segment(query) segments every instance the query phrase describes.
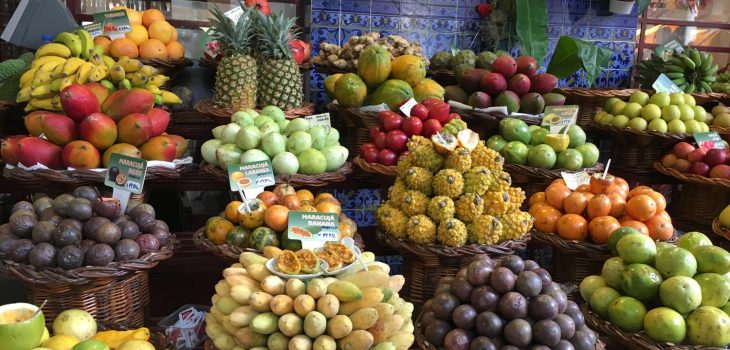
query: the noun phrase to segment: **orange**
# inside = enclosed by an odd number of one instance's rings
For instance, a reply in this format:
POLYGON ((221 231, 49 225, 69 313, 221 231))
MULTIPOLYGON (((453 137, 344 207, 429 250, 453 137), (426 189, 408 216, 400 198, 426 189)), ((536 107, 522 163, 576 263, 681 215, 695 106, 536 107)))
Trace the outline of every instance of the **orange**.
POLYGON ((530 196, 528 203, 529 203, 529 206, 531 206, 537 203, 541 202, 545 202, 545 192, 544 192, 540 191, 542 192, 537 192, 530 196))
POLYGON ((593 219, 602 216, 606 216, 610 214, 611 208, 611 201, 608 195, 603 194, 599 194, 590 199, 587 206, 586 211, 589 217, 593 219))
POLYGON ((631 199, 631 198, 641 194, 645 194, 649 192, 654 191, 650 187, 641 185, 643 186, 638 186, 631 190, 628 195, 626 199, 631 199))
POLYGON ((643 223, 638 221, 632 220, 627 220, 622 222, 621 221, 621 226, 624 227, 629 227, 633 228, 642 233, 648 235, 649 233, 648 227, 643 223))
POLYGON ((336 199, 335 198, 331 193, 323 192, 321 193, 319 193, 315 198, 313 204, 317 205, 321 201, 328 198, 332 199, 336 199))
POLYGON ((98 36, 93 39, 94 46, 98 46, 96 45, 103 47, 103 54, 105 55, 109 55, 109 49, 111 42, 111 41, 108 37, 102 36, 98 36))
POLYGON ((296 191, 296 195, 299 199, 301 201, 307 201, 312 202, 314 201, 314 197, 311 191, 304 189, 296 191))
POLYGON ((137 45, 131 39, 125 38, 119 38, 112 41, 109 48, 109 51, 112 57, 117 58, 123 56, 127 56, 131 58, 135 58, 139 56, 139 51, 137 45))
POLYGON ((648 233, 651 238, 655 240, 659 240, 664 241, 671 239, 674 233, 674 228, 670 219, 660 214, 654 216, 648 220, 644 221, 644 223, 648 229, 648 233))
POLYGON ((567 185, 564 180, 565 179, 560 178, 556 178, 556 179, 552 181, 550 185, 557 184, 567 185))
POLYGON ((533 216, 535 219, 533 224, 536 229, 542 232, 549 233, 555 233, 558 219, 561 217, 561 212, 553 207, 546 205, 541 205, 535 212, 533 216))
POLYGON ((136 11, 137 10, 127 8, 123 6, 117 6, 111 9, 114 10, 118 10, 123 9, 126 11, 130 24, 137 24, 141 25, 142 23, 142 18, 140 12, 136 11))
POLYGON ((589 201, 594 195, 590 193, 580 192, 573 192, 567 197, 565 199, 563 203, 563 209, 565 213, 576 214, 581 215, 586 208, 589 201))
POLYGON ((657 205, 653 198, 648 195, 644 194, 640 194, 631 198, 626 204, 626 212, 634 219, 640 221, 645 221, 649 219, 654 216, 657 212, 657 205))
POLYGON ((264 215, 264 221, 268 227, 275 231, 280 232, 284 231, 288 226, 288 217, 290 209, 285 206, 276 204, 270 207, 265 210, 264 215))
POLYGON ((609 215, 617 218, 621 216, 625 209, 626 202, 625 198, 622 194, 616 193, 612 193, 608 195, 610 200, 611 206, 610 210, 609 215))
POLYGON ((547 187, 545 191, 546 202, 557 209, 562 209, 564 200, 571 192, 569 188, 565 185, 555 181, 547 187))
POLYGON ((545 202, 539 202, 529 207, 528 211, 533 217, 535 213, 535 212, 544 206, 551 206, 545 202))
POLYGON ((167 21, 155 21, 150 25, 148 29, 149 37, 155 39, 159 40, 166 45, 173 41, 173 39, 175 28, 170 25, 167 21))
POLYGON ((654 199, 657 206, 657 213, 661 213, 665 211, 667 205, 665 197, 660 193, 655 191, 654 191, 646 193, 646 194, 654 199))
POLYGON ((590 185, 586 184, 581 184, 583 185, 579 185, 574 191, 575 192, 585 192, 590 193, 590 185))
POLYGON ((137 24, 132 24, 130 32, 125 33, 125 37, 134 41, 136 45, 140 46, 139 45, 149 38, 146 28, 144 26, 137 24))
POLYGON ((616 185, 620 187, 624 192, 628 194, 630 190, 629 184, 627 183, 625 179, 619 177, 615 177, 614 181, 614 185, 616 185))
POLYGON ((575 214, 565 214, 558 219, 557 224, 557 230, 560 237, 567 240, 586 240, 588 233, 588 222, 582 216, 575 214))
POLYGON ((147 39, 139 45, 140 57, 143 58, 150 59, 155 58, 162 59, 166 59, 168 56, 166 45, 159 40, 155 39, 147 39))
POLYGON ((617 219, 611 216, 601 216, 593 219, 589 224, 589 232, 593 242, 597 244, 607 244, 609 239, 610 234, 615 230, 621 227, 621 225, 617 219))
POLYGON ((316 208, 318 212, 330 213, 334 213, 339 215, 341 212, 341 207, 333 202, 334 201, 320 201, 319 203, 315 205, 315 209, 316 208))
POLYGON ((185 51, 183 45, 176 41, 171 41, 167 46, 168 58, 171 59, 180 59, 184 57, 185 51))
POLYGON ((243 204, 241 201, 232 201, 225 207, 224 212, 224 217, 229 221, 235 224, 239 223, 239 212, 238 210, 239 206, 243 204))
POLYGON ((142 18, 141 16, 142 23, 145 27, 149 27, 153 22, 158 21, 165 21, 165 17, 163 13, 159 10, 157 9, 146 9, 142 14, 142 18))

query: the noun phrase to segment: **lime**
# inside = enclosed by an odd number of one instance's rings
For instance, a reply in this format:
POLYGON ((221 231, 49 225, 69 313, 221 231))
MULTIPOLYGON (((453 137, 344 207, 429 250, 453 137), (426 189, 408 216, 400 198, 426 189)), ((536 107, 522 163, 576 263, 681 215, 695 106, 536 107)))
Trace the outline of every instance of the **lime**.
POLYGON ((655 119, 651 121, 647 127, 648 130, 660 132, 666 132, 667 130, 667 123, 665 120, 661 119, 655 119))
POLYGON ((107 344, 99 340, 93 339, 89 339, 75 345, 72 349, 73 350, 109 350, 110 348, 107 344))
POLYGON ((639 117, 641 113, 642 109, 642 105, 638 103, 633 102, 629 102, 624 108, 621 112, 621 114, 625 115, 631 119, 639 117))
POLYGON ((623 271, 621 279, 621 286, 625 294, 646 302, 651 301, 659 295, 659 288, 663 280, 659 272, 651 266, 644 264, 630 264, 623 271))
POLYGON ((697 260, 697 270, 701 273, 711 272, 721 274, 725 274, 730 272, 730 253, 721 247, 715 246, 701 246, 694 249, 694 256, 697 260))
POLYGON ((681 236, 677 241, 677 246, 685 249, 691 252, 693 252, 696 247, 701 246, 712 245, 712 243, 707 236, 700 232, 695 231, 691 232, 688 232, 681 236))
POLYGON ((599 150, 595 144, 588 142, 578 147, 574 148, 582 154, 583 160, 582 168, 589 168, 594 166, 597 162, 599 158, 600 154, 599 150))
POLYGON ((694 109, 690 106, 686 104, 683 104, 678 106, 681 114, 680 118, 683 122, 684 121, 694 120, 695 116, 694 109))
POLYGON ((618 114, 619 115, 615 115, 611 121, 611 125, 616 127, 619 128, 625 128, 629 121, 628 117, 624 115, 618 114))
POLYGON ((686 133, 686 127, 685 123, 681 120, 671 120, 667 125, 667 131, 671 133, 686 133))
POLYGON ((655 258, 655 267, 662 275, 665 278, 676 276, 681 276, 692 277, 696 274, 698 264, 696 258, 687 250, 682 248, 671 246, 673 247, 666 248, 658 252, 655 258))
POLYGON ((650 310, 645 316, 643 322, 644 329, 649 337, 658 342, 667 342, 676 344, 680 344, 684 340, 686 332, 686 327, 684 318, 680 314, 673 310, 665 307, 661 307, 650 310))
POLYGON ((621 297, 620 293, 614 289, 609 287, 600 287, 594 291, 590 299, 590 304, 592 311, 599 315, 600 318, 605 319, 609 318, 608 310, 609 312, 609 305, 617 298, 621 297))
POLYGON ((649 98, 649 103, 655 104, 660 107, 662 107, 666 106, 670 104, 670 98, 669 94, 662 92, 658 92, 653 95, 649 98))
POLYGON ((582 296, 584 300, 589 301, 593 293, 599 288, 606 286, 606 282, 604 278, 600 276, 596 275, 588 276, 581 281, 579 289, 582 296))
POLYGON ((555 152, 552 147, 546 144, 540 144, 533 147, 528 153, 528 157, 527 162, 529 166, 534 167, 546 169, 552 169, 555 165, 557 156, 555 152))
POLYGON ((504 157, 506 162, 514 164, 519 164, 523 165, 527 163, 528 148, 525 144, 519 141, 509 141, 500 152, 503 157, 504 157))
POLYGON ((678 92, 670 94, 670 104, 673 105, 678 105, 676 106, 682 105, 686 103, 685 101, 684 94, 680 92, 678 92))
POLYGON ((609 239, 608 245, 612 255, 618 255, 616 247, 617 244, 620 239, 625 236, 632 233, 637 234, 642 234, 634 228, 630 227, 622 227, 615 230, 610 234, 609 239))
POLYGON ((639 263, 647 264, 652 263, 656 254, 656 246, 652 238, 647 235, 636 233, 629 234, 619 239, 617 245, 617 252, 626 264, 639 263))
POLYGON ((648 105, 644 106, 641 112, 641 117, 646 120, 649 121, 661 118, 662 114, 662 112, 661 108, 654 104, 646 104, 648 105))
POLYGON ((602 270, 601 275, 604 279, 607 286, 611 287, 617 290, 621 290, 621 276, 626 266, 622 259, 619 257, 613 257, 605 261, 602 270))
POLYGON ((730 281, 723 276, 715 273, 703 273, 705 274, 700 274, 694 277, 701 289, 702 297, 701 306, 707 306, 720 307, 726 304, 730 298, 730 281))
POLYGON ((662 119, 663 119, 668 122, 674 120, 680 120, 681 118, 681 111, 678 106, 674 105, 667 105, 669 106, 664 106, 662 109, 662 119))
POLYGON ((660 287, 660 298, 665 306, 669 307, 682 314, 686 314, 700 306, 702 299, 702 291, 700 286, 693 278, 682 276, 676 276, 668 279, 663 282, 660 287))
POLYGON ((624 296, 614 299, 610 304, 608 309, 610 321, 623 330, 627 332, 637 332, 643 330, 643 321, 646 314, 646 307, 638 300, 631 297, 624 296))
POLYGON ((642 91, 638 90, 631 94, 629 98, 629 102, 634 102, 644 106, 648 103, 650 98, 648 94, 642 91))
POLYGON ((582 154, 578 151, 574 149, 568 149, 559 153, 557 157, 557 166, 560 168, 566 169, 574 171, 580 170, 583 164, 583 159, 582 154))
POLYGON ((686 319, 687 331, 687 338, 690 344, 721 348, 727 346, 730 342, 730 317, 721 310, 714 307, 703 306, 692 312, 686 319))

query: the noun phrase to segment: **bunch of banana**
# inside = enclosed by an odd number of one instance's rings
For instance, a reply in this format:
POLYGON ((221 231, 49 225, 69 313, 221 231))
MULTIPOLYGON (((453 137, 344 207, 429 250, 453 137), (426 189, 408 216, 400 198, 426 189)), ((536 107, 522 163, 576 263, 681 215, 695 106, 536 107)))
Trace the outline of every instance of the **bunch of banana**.
POLYGON ((55 56, 65 58, 76 57, 80 57, 83 59, 88 59, 90 50, 94 49, 94 45, 93 40, 88 32, 81 28, 77 28, 73 33, 69 32, 62 32, 55 37, 52 43, 48 43, 42 46, 36 51, 35 56, 37 58, 47 56, 55 56))
POLYGON ((122 56, 110 69, 108 79, 102 80, 101 84, 108 88, 128 89, 133 88, 142 88, 151 92, 155 97, 155 104, 178 104, 183 102, 176 95, 160 88, 169 80, 169 77, 158 73, 156 68, 142 63, 136 59, 132 59, 126 56, 122 56))
POLYGON ((649 59, 636 64, 637 74, 637 80, 643 88, 650 88, 653 84, 658 78, 662 71, 665 61, 659 56, 653 53, 649 59))
POLYGON ((727 72, 722 73, 717 76, 717 80, 711 84, 712 90, 715 92, 720 92, 730 94, 730 71, 725 71, 727 72))
POLYGON ((665 62, 656 55, 652 55, 652 58, 637 65, 639 81, 643 86, 651 86, 658 76, 663 73, 669 78, 686 93, 701 92, 713 92, 711 84, 716 80, 716 73, 718 69, 718 65, 713 63, 713 56, 705 52, 702 52, 694 48, 686 48, 682 53, 674 51, 671 58, 665 62))

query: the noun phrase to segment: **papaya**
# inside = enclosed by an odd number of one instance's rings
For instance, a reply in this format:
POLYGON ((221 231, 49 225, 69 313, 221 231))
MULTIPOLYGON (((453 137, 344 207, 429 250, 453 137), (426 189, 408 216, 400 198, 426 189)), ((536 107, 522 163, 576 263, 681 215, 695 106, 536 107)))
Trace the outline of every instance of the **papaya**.
POLYGON ((429 79, 423 79, 423 80, 414 87, 413 86, 414 98, 419 103, 429 98, 434 98, 440 100, 444 100, 445 89, 439 84, 433 80, 429 79))
POLYGON ((342 107, 361 107, 367 96, 367 87, 361 78, 357 74, 351 73, 347 73, 337 79, 335 83, 334 97, 342 107))
POLYGON ((331 99, 335 99, 335 84, 338 79, 344 74, 341 73, 337 73, 332 75, 327 76, 324 80, 324 84, 325 90, 327 94, 331 99))
POLYGON ((391 78, 403 80, 413 87, 419 84, 426 76, 426 68, 424 63, 421 58, 413 55, 403 55, 393 59, 392 63, 391 78))
POLYGON ((384 103, 388 106, 391 111, 396 111, 401 104, 409 99, 414 97, 413 90, 409 84, 403 80, 391 79, 386 81, 382 84, 372 93, 368 99, 368 104, 373 105, 384 103))
POLYGON ((320 267, 320 262, 316 255, 311 250, 307 249, 302 249, 295 253, 301 265, 301 272, 307 274, 315 273, 320 267))
POLYGON ((371 45, 363 50, 360 55, 358 62, 358 74, 369 88, 374 88, 387 80, 391 73, 392 66, 390 53, 383 47, 379 45, 371 45))

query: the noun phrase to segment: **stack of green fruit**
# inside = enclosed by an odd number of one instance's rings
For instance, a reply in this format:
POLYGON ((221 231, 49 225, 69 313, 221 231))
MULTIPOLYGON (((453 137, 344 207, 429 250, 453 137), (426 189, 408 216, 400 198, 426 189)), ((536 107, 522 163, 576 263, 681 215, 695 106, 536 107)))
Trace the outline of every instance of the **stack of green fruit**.
POLYGON ((507 163, 526 165, 537 168, 550 169, 558 168, 575 171, 580 169, 593 167, 598 162, 599 150, 595 145, 586 141, 586 134, 579 125, 571 125, 566 133, 551 134, 549 130, 536 125, 527 125, 524 121, 514 118, 506 118, 500 121, 499 128, 500 134, 490 137, 487 142, 487 146, 501 154, 507 163))
POLYGON ((730 93, 730 71, 725 71, 727 72, 722 73, 717 76, 717 80, 711 84, 712 91, 717 92, 726 93, 726 94, 730 93))
POLYGON ((724 249, 713 245, 705 235, 699 232, 688 232, 679 238, 676 245, 664 242, 656 243, 648 236, 630 227, 623 227, 611 233, 608 246, 615 256, 604 263, 601 275, 588 276, 580 283, 580 292, 584 300, 588 302, 594 313, 626 332, 644 332, 654 340, 661 343, 683 344, 722 348, 730 344, 730 274, 730 254, 724 249))
POLYGON ((670 59, 666 62, 659 56, 654 53, 650 59, 637 64, 638 80, 642 87, 651 87, 660 74, 664 74, 672 80, 684 93, 703 92, 712 92, 713 90, 710 84, 714 82, 717 77, 716 73, 718 69, 718 65, 713 63, 713 55, 693 48, 688 48, 681 53, 675 51, 670 59))
POLYGON ((252 109, 247 109, 234 113, 229 124, 216 127, 212 131, 214 138, 205 142, 201 147, 202 157, 208 163, 226 169, 232 164, 271 160, 275 175, 289 175, 296 174, 315 175, 340 169, 344 164, 349 154, 349 150, 339 144, 339 132, 334 128, 322 125, 310 127, 310 122, 304 118, 287 120, 282 110, 275 106, 266 106, 260 113, 252 109))
POLYGON ((680 134, 687 133, 706 132, 710 130, 706 122, 708 118, 707 111, 701 106, 697 106, 693 96, 686 93, 676 93, 668 94, 660 91, 651 96, 642 91, 637 91, 632 94, 627 103, 615 97, 607 99, 603 110, 594 117, 594 122, 603 125, 609 125, 619 128, 627 128, 640 131, 648 130, 663 133, 676 133, 680 134))

